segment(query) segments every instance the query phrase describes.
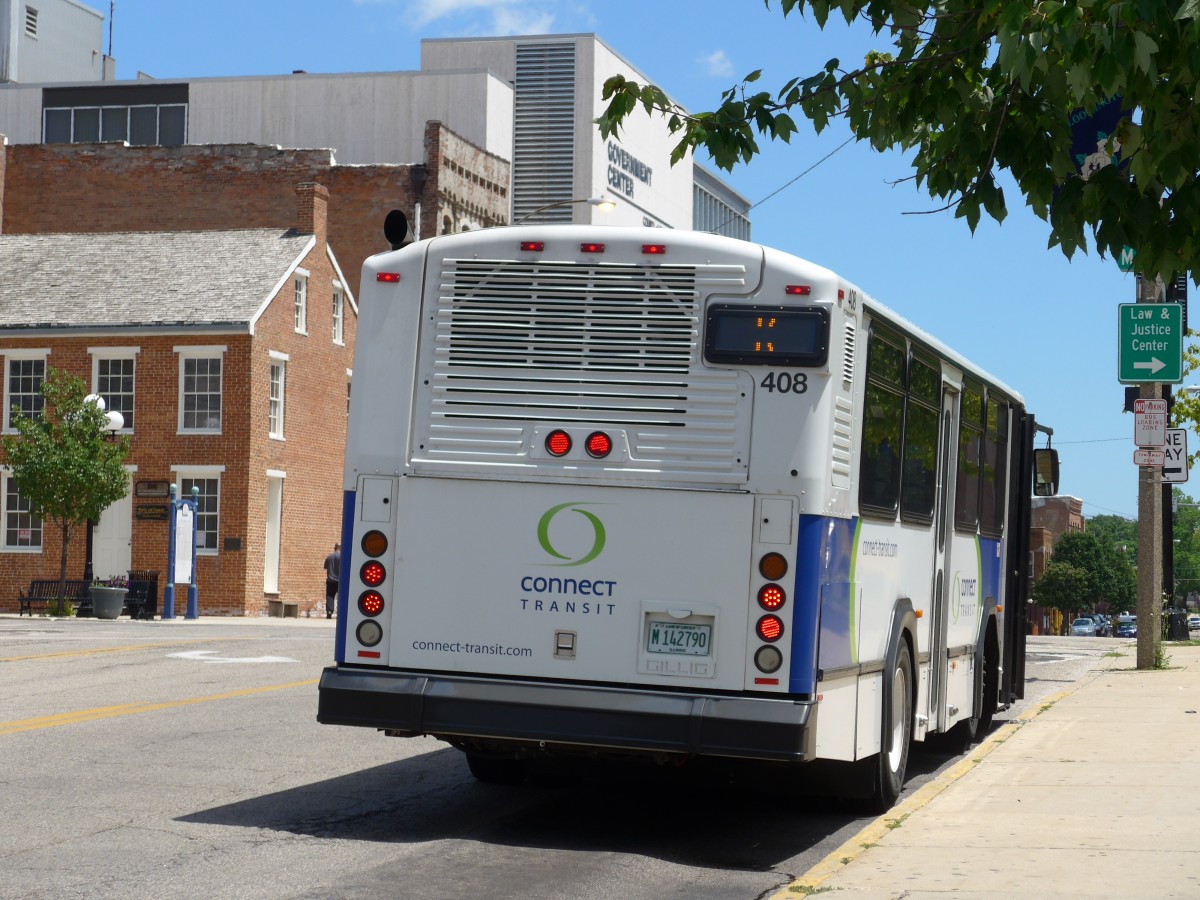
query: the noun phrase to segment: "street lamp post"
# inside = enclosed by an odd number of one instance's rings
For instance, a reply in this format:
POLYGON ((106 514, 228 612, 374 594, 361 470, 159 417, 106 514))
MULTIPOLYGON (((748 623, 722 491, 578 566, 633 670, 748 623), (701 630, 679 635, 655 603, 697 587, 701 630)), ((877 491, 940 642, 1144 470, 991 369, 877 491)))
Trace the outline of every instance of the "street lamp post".
MULTIPOLYGON (((90 585, 94 575, 93 566, 94 534, 95 520, 89 519, 86 526, 85 543, 85 560, 83 576, 86 583, 90 585)), ((123 415, 116 411, 107 411, 106 415, 107 421, 102 429, 106 439, 111 440, 115 438, 117 433, 124 427, 123 415)), ((105 401, 99 395, 89 394, 84 399, 84 403, 92 403, 101 411, 105 411, 105 401)))
POLYGON ((616 202, 606 197, 596 197, 558 201, 541 206, 521 216, 514 224, 520 225, 530 218, 538 214, 551 209, 584 203, 597 208, 603 212, 609 212, 616 208, 616 202))

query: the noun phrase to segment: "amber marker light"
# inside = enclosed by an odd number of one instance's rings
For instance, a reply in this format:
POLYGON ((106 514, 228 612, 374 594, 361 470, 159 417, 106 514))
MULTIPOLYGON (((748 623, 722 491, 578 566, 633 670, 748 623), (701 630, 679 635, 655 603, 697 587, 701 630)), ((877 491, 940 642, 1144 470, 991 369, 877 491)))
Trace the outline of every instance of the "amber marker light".
POLYGON ((759 571, 764 578, 773 581, 778 581, 784 577, 788 570, 788 561, 782 554, 775 552, 765 554, 760 560, 759 571))
POLYGON ((373 530, 366 533, 361 540, 361 546, 364 553, 371 557, 379 557, 387 550, 388 542, 386 535, 382 532, 377 530, 373 530))

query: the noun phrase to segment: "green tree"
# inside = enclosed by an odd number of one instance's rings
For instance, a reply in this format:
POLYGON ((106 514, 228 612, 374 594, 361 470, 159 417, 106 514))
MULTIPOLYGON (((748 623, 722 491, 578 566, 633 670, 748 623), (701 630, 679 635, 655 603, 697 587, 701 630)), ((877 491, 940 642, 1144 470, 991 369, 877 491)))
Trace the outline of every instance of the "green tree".
POLYGON ((1138 546, 1138 523, 1136 519, 1130 519, 1117 515, 1105 514, 1087 518, 1086 531, 1098 539, 1101 543, 1121 550, 1127 561, 1137 560, 1138 546))
POLYGON ((1089 607, 1091 595, 1089 589, 1091 579, 1089 573, 1068 563, 1052 560, 1034 585, 1032 595, 1035 602, 1039 605, 1056 609, 1068 617, 1089 607))
POLYGON ((1106 606, 1109 613, 1132 607, 1136 594, 1136 585, 1132 569, 1120 547, 1105 543, 1097 535, 1090 532, 1070 532, 1060 537, 1045 571, 1035 584, 1033 592, 1034 599, 1041 603, 1039 589, 1043 592, 1041 596, 1053 596, 1055 601, 1042 603, 1059 609, 1066 613, 1091 608, 1097 605, 1106 606), (1041 585, 1053 568, 1072 572, 1055 572, 1055 579, 1043 589, 1041 585), (1074 591, 1068 595, 1063 590, 1065 585, 1074 591), (1077 573, 1081 573, 1085 579, 1080 583, 1077 573), (1045 594, 1048 590, 1056 593, 1045 594))
POLYGON ((106 413, 94 402, 85 402, 85 388, 83 380, 60 370, 49 369, 40 389, 44 402, 41 414, 31 418, 13 406, 10 420, 17 433, 0 439, 12 477, 22 498, 30 503, 33 512, 60 528, 62 541, 59 574, 59 597, 63 594, 72 529, 98 519, 105 508, 128 493, 128 479, 123 464, 131 446, 127 435, 113 442, 107 439, 104 429, 108 422, 106 413))
POLYGON ((896 0, 778 0, 783 15, 809 15, 821 30, 835 17, 868 24, 877 40, 891 44, 867 53, 859 65, 844 66, 834 58, 819 69, 793 77, 773 92, 755 90, 761 69, 724 92, 715 110, 688 114, 657 87, 614 76, 603 85, 607 106, 596 121, 605 137, 616 134, 625 118, 639 108, 666 116, 669 130, 679 137, 672 161, 702 147, 718 165, 727 170, 759 153, 758 136, 786 141, 798 130, 793 116, 805 116, 819 133, 836 117, 844 117, 856 138, 877 150, 900 149, 911 162, 913 179, 975 229, 983 211, 1002 222, 1008 209, 997 174, 1007 172, 1034 213, 1049 224, 1049 247, 1059 246, 1067 257, 1086 247, 1088 231, 1102 254, 1119 255, 1125 245, 1137 248, 1138 270, 1168 278, 1175 272, 1200 272, 1200 194, 1195 163, 1200 151, 1200 113, 1195 102, 1200 74, 1200 0, 1092 0, 1085 2, 941 0, 937 3, 896 0), (1106 139, 1105 154, 1118 153, 1127 166, 1100 167, 1085 182, 1070 155, 1072 115, 1080 109, 1090 112, 1119 94, 1123 109, 1133 110, 1106 139))

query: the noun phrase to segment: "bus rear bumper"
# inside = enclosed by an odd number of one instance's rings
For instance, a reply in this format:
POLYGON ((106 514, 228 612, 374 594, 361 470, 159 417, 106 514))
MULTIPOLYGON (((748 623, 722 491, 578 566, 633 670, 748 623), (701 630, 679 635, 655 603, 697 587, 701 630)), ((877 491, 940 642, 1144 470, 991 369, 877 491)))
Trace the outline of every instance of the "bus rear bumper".
POLYGON ((650 753, 673 753, 797 762, 815 759, 816 702, 782 699, 685 694, 633 689, 494 680, 455 676, 332 667, 322 671, 317 719, 321 723, 377 728, 402 736, 432 735, 446 740, 475 739, 598 747, 650 753))

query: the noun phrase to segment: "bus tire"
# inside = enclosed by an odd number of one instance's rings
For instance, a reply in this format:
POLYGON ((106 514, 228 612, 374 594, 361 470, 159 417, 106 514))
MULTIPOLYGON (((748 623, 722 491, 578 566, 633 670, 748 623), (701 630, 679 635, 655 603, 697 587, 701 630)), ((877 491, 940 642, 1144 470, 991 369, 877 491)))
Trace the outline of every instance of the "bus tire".
POLYGON ((913 676, 911 656, 907 641, 900 639, 894 666, 886 675, 884 690, 890 693, 891 704, 885 703, 881 737, 891 734, 890 749, 880 749, 875 766, 872 803, 878 813, 885 812, 893 806, 902 791, 911 744, 913 712, 912 689, 913 676))
POLYGON ((973 716, 955 724, 947 733, 946 749, 954 753, 965 753, 990 730, 997 707, 999 667, 999 652, 994 623, 988 625, 982 654, 980 658, 979 689, 976 701, 978 705, 973 716))
POLYGON ((467 765, 472 775, 480 782, 485 784, 514 785, 523 783, 526 779, 527 774, 524 760, 512 758, 485 756, 466 752, 467 765))

